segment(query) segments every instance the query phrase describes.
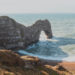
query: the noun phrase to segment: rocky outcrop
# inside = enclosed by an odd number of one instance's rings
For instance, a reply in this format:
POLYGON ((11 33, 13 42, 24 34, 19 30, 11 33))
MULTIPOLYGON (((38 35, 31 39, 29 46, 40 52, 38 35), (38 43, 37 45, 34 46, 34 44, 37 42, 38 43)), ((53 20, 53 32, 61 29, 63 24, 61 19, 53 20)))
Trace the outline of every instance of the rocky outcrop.
POLYGON ((75 75, 75 63, 70 63, 66 62, 66 63, 61 62, 63 63, 58 63, 58 65, 54 66, 52 66, 47 63, 45 63, 43 64, 44 61, 46 62, 46 60, 43 61, 36 57, 30 56, 19 56, 19 55, 15 53, 10 50, 0 50, 0 75, 75 75))
POLYGON ((48 38, 52 38, 52 34, 51 25, 48 20, 42 20, 44 21, 40 20, 37 20, 39 21, 35 22, 36 23, 31 26, 27 27, 26 27, 23 25, 19 23, 18 23, 14 20, 13 19, 6 16, 1 16, 0 19, 0 49, 9 49, 13 50, 24 49, 26 48, 30 45, 39 41, 40 32, 42 31, 46 31, 45 32, 48 38))
MULTIPOLYGON (((49 73, 47 73, 48 71, 45 67, 45 66, 38 64, 38 65, 35 63, 39 63, 39 59, 36 57, 29 56, 28 58, 28 56, 24 56, 20 57, 19 55, 9 50, 0 50, 0 75, 45 75, 49 73)), ((52 70, 49 71, 56 73, 54 74, 57 74, 57 72, 52 70)))
POLYGON ((24 67, 25 63, 24 60, 21 59, 19 55, 15 53, 10 50, 0 50, 0 64, 10 66, 20 66, 24 67))

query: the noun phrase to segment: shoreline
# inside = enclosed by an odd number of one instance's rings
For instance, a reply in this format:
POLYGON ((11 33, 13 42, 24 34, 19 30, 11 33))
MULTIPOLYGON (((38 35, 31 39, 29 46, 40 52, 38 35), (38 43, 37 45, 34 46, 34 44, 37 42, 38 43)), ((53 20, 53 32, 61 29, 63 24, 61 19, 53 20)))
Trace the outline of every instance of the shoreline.
POLYGON ((75 62, 71 61, 73 62, 64 61, 52 60, 50 60, 40 59, 43 65, 47 65, 55 67, 60 66, 61 67, 62 65, 62 68, 66 69, 68 71, 75 71, 75 62))
MULTIPOLYGON (((55 66, 62 65, 64 68, 69 69, 71 70, 72 68, 75 72, 75 61, 71 61, 63 60, 53 60, 40 58, 37 56, 25 55, 24 54, 22 55, 20 53, 20 56, 24 56, 28 56, 28 57, 33 59, 33 57, 36 58, 38 58, 40 61, 42 65, 49 65, 54 67, 55 66), (65 64, 65 68, 64 66, 65 64)), ((19 54, 19 53, 18 52, 18 54, 19 54)))
POLYGON ((44 64, 49 64, 47 65, 55 66, 61 63, 75 63, 75 61, 71 61, 63 60, 56 60, 48 59, 40 58, 38 56, 26 55, 18 53, 20 56, 30 56, 35 58, 39 58, 40 61, 44 64))
MULTIPOLYGON (((27 60, 27 61, 33 61, 33 62, 37 62, 37 64, 41 66, 42 65, 42 66, 45 66, 49 68, 49 67, 52 67, 52 69, 53 69, 59 72, 60 71, 60 72, 74 72, 75 73, 75 62, 68 62, 68 61, 58 61, 58 60, 45 60, 45 59, 41 59, 37 57, 29 56, 30 55, 22 56, 22 57, 24 60, 27 60), (36 60, 36 59, 38 59, 36 60), (38 61, 37 60, 38 60, 38 61)), ((72 75, 74 75, 73 73, 72 75)))
POLYGON ((46 59, 43 59, 39 58, 41 61, 50 65, 57 65, 59 63, 75 63, 75 61, 66 61, 62 60, 64 61, 60 60, 52 60, 48 59, 50 60, 46 59))

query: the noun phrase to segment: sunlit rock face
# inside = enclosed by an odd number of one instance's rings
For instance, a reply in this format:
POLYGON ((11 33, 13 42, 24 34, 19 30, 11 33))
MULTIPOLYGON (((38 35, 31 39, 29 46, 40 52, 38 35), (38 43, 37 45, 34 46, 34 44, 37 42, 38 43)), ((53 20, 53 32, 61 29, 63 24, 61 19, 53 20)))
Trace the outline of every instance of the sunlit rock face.
POLYGON ((39 39, 41 31, 45 31, 45 35, 46 34, 48 38, 52 38, 51 24, 50 24, 48 20, 39 20, 36 22, 34 22, 36 23, 31 26, 27 27, 26 27, 23 25, 19 23, 18 23, 14 20, 13 19, 6 16, 1 16, 0 19, 0 49, 9 49, 14 50, 25 49, 30 45, 39 41, 39 39))

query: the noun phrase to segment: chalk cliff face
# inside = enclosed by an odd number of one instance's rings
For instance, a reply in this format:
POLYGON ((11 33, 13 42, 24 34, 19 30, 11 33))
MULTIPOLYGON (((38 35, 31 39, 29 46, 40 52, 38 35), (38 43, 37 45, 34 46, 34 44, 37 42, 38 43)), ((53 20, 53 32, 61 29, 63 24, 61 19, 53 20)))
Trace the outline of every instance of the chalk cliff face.
POLYGON ((0 19, 0 49, 9 49, 13 50, 24 49, 28 47, 30 45, 34 43, 38 42, 40 34, 40 33, 42 30, 45 31, 45 32, 48 37, 48 38, 52 38, 51 24, 50 24, 48 20, 42 20, 44 21, 40 20, 36 21, 38 22, 34 22, 36 23, 31 26, 27 27, 26 27, 23 25, 19 23, 18 23, 14 20, 13 19, 6 16, 1 16, 0 19))

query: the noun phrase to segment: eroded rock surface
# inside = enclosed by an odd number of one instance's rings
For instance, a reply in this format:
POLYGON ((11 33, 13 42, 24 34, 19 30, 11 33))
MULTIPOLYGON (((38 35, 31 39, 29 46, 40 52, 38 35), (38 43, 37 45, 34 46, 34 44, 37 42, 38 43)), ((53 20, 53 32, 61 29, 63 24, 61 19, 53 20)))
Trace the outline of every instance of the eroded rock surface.
POLYGON ((30 45, 39 41, 40 32, 43 31, 41 30, 45 31, 46 34, 48 38, 52 38, 52 34, 51 25, 48 20, 42 20, 44 21, 40 20, 36 21, 38 22, 34 22, 36 23, 31 26, 27 27, 26 27, 23 25, 19 23, 18 23, 14 20, 13 19, 6 16, 1 16, 0 19, 0 49, 9 49, 13 50, 24 49, 28 47, 30 45))

